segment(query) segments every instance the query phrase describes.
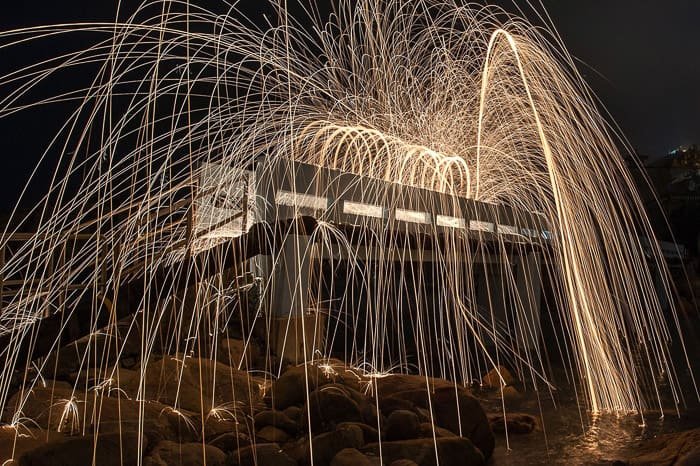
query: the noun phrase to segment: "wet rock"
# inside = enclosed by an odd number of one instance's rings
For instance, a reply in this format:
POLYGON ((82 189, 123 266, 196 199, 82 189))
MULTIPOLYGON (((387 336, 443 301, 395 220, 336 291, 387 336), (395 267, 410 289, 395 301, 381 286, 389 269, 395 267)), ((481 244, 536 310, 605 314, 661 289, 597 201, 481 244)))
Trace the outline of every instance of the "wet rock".
POLYGON ((144 462, 144 466, 172 466, 177 465, 200 466, 223 466, 226 456, 222 451, 211 445, 203 445, 200 443, 187 443, 181 444, 170 441, 162 441, 155 446, 149 457, 145 458, 144 462))
POLYGON ((696 466, 700 465, 700 444, 686 454, 681 457, 676 464, 676 466, 696 466))
MULTIPOLYGON (((221 434, 230 432, 239 433, 247 433, 250 431, 249 426, 242 422, 238 422, 238 418, 244 421, 244 422, 248 420, 246 416, 240 415, 235 418, 228 414, 219 415, 205 415, 204 430, 204 438, 213 438, 221 434)), ((197 426, 197 430, 201 429, 198 421, 197 426)))
POLYGON ((19 466, 69 466, 97 464, 103 466, 119 466, 129 464, 136 464, 138 452, 136 448, 121 448, 122 443, 128 445, 136 445, 138 437, 136 433, 111 433, 98 435, 96 442, 93 436, 67 438, 46 444, 23 454, 18 460, 19 466))
MULTIPOLYGON (((288 433, 293 435, 297 433, 299 429, 297 423, 288 417, 284 412, 273 410, 266 410, 257 414, 254 419, 254 424, 257 431, 268 426, 272 426, 283 430, 288 433)), ((299 414, 301 414, 301 410, 299 410, 299 414)))
POLYGON ((507 386, 502 389, 502 396, 504 404, 509 408, 516 408, 522 405, 524 397, 515 387, 511 386, 507 386))
POLYGON ((290 436, 283 430, 273 426, 269 425, 259 430, 256 434, 256 437, 265 443, 283 443, 289 440, 290 436))
POLYGON ((400 459, 402 460, 397 460, 392 462, 389 466, 418 466, 417 463, 411 460, 405 459, 400 459))
POLYGON ((63 439, 63 434, 59 433, 31 427, 27 429, 20 427, 18 431, 8 426, 0 426, 0 465, 14 466, 18 462, 10 462, 14 458, 19 459, 24 453, 36 449, 49 443, 59 441, 63 439))
POLYGON ((698 458, 698 445, 700 445, 700 428, 692 430, 661 435, 653 439, 643 442, 639 447, 638 454, 628 460, 630 466, 654 465, 663 466, 669 466, 679 464, 681 460, 693 465, 698 464, 691 462, 698 458))
POLYGON ((229 453, 244 447, 251 445, 250 437, 248 435, 241 433, 228 432, 220 435, 211 440, 209 444, 221 450, 226 453, 229 453))
POLYGON ((501 433, 516 434, 527 434, 535 430, 538 424, 537 419, 531 415, 523 413, 507 413, 505 417, 501 414, 496 414, 488 416, 492 431, 496 433, 501 433))
POLYGON ((496 368, 492 369, 482 378, 481 383, 483 388, 490 388, 494 389, 514 383, 515 379, 512 375, 508 369, 503 366, 497 366, 496 368))
POLYGON ((390 414, 397 410, 410 411, 414 409, 414 405, 411 401, 393 396, 388 397, 379 399, 379 405, 381 412, 384 416, 390 416, 390 414))
POLYGON ((384 429, 386 440, 391 441, 418 438, 420 434, 420 423, 418 415, 411 411, 403 410, 395 410, 389 415, 384 429))
MULTIPOLYGON (((200 412, 203 405, 207 411, 211 407, 226 406, 234 402, 252 404, 260 401, 260 388, 257 382, 246 373, 212 360, 180 356, 176 357, 168 356, 160 360, 149 362, 144 376, 145 392, 139 394, 141 398, 158 401, 169 406, 174 406, 192 412, 200 412)), ((138 388, 139 378, 125 384, 128 392, 136 392, 138 388)))
POLYGON ((363 454, 358 450, 354 448, 345 448, 336 454, 331 461, 330 466, 371 466, 372 462, 363 454))
MULTIPOLYGON (((356 426, 346 426, 334 431, 321 434, 313 438, 312 443, 313 449, 313 465, 329 465, 334 457, 342 450, 349 448, 360 449, 364 443, 362 430, 356 426)), ((306 464, 312 464, 309 460, 306 464)))
MULTIPOLYGON (((432 411, 433 424, 457 434, 469 438, 476 447, 480 449, 487 460, 491 455, 495 446, 495 439, 490 427, 488 419, 478 400, 471 395, 468 390, 445 381, 431 380, 436 388, 430 392, 424 388, 419 387, 418 378, 425 384, 425 377, 417 378, 413 376, 399 376, 400 383, 398 385, 402 387, 412 387, 404 391, 391 391, 391 397, 408 400, 417 407, 432 411)), ((391 390, 384 389, 385 393, 391 390)), ((387 379, 381 379, 383 383, 387 379)))
POLYGON ((432 378, 423 376, 403 374, 395 374, 389 376, 375 379, 376 390, 380 400, 387 398, 398 393, 403 393, 415 391, 423 391, 427 390, 431 391, 440 388, 454 388, 454 383, 441 379, 432 378))
MULTIPOLYGON (((466 438, 456 437, 452 438, 438 438, 435 442, 431 439, 417 439, 388 442, 382 442, 381 446, 382 456, 382 462, 386 464, 405 459, 410 460, 421 466, 466 466, 480 466, 485 464, 485 459, 481 452, 466 438)), ((379 455, 380 446, 376 443, 367 445, 360 450, 363 452, 379 455)))
POLYGON ((240 448, 228 456, 225 462, 226 466, 297 466, 297 462, 288 455, 280 448, 278 444, 272 443, 263 443, 240 448))
POLYGON ((344 422, 362 422, 363 418, 360 408, 356 402, 344 387, 334 385, 322 387, 314 391, 309 395, 308 408, 302 411, 309 413, 310 419, 303 418, 310 423, 311 431, 315 433, 333 429, 338 424, 344 422))
POLYGON ((344 422, 338 424, 336 428, 339 429, 350 426, 356 426, 362 430, 365 443, 366 442, 377 442, 379 439, 379 434, 376 428, 364 423, 354 422, 344 422))
POLYGON ((457 434, 469 438, 474 445, 481 451, 486 459, 490 458, 495 446, 495 439, 490 427, 487 417, 479 402, 464 389, 455 391, 453 387, 436 389, 432 395, 431 400, 435 421, 437 425, 457 434))
POLYGON ((303 414, 303 412, 301 408, 297 406, 290 406, 285 409, 284 409, 283 413, 291 420, 297 424, 300 420, 303 414))
POLYGON ((303 366, 297 366, 287 369, 272 385, 272 404, 276 409, 281 410, 291 406, 300 406, 306 402, 307 392, 315 389, 318 384, 319 371, 315 366, 307 365, 308 375, 308 382, 307 379, 307 372, 303 366))
POLYGON ((16 408, 22 404, 22 417, 31 419, 41 426, 46 427, 50 430, 57 431, 61 425, 61 419, 63 408, 61 405, 61 400, 71 400, 74 396, 74 392, 72 386, 66 382, 56 381, 47 381, 46 385, 41 385, 35 386, 29 393, 16 392, 8 401, 4 412, 2 418, 4 422, 10 423, 16 408))
POLYGON ((458 437, 456 434, 448 430, 432 424, 427 422, 420 424, 420 438, 431 438, 435 437, 439 438, 446 437, 458 437))

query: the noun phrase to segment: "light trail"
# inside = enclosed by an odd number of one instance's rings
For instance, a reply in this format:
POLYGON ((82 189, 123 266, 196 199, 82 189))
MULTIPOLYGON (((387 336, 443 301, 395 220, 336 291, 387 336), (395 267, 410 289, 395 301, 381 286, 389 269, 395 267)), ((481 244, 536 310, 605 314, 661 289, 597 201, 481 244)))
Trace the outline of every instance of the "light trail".
MULTIPOLYGON (((683 396, 669 350, 672 340, 683 342, 666 265, 624 158, 630 149, 598 112, 597 104, 557 35, 493 7, 465 6, 453 0, 338 0, 326 21, 309 6, 303 19, 287 13, 283 0, 271 0, 281 26, 258 27, 233 5, 221 3, 222 13, 188 1, 147 0, 132 16, 107 23, 45 26, 0 33, 0 52, 76 33, 96 38, 92 45, 0 76, 0 119, 60 103, 74 108, 34 172, 54 170, 45 198, 24 218, 16 210, 1 246, 12 251, 0 270, 3 277, 22 277, 30 284, 5 297, 0 314, 0 337, 9 343, 0 350, 0 409, 18 424, 34 388, 56 375, 52 359, 24 360, 40 344, 37 322, 48 315, 60 316, 59 333, 70 333, 66 325, 84 302, 90 302, 89 338, 77 367, 94 370, 93 385, 76 382, 70 398, 57 397, 63 408, 59 428, 86 432, 91 419, 78 408, 99 409, 99 399, 114 397, 139 403, 139 450, 149 398, 163 395, 147 370, 154 364, 177 363, 168 375, 176 385, 160 415, 175 414, 194 432, 209 419, 237 421, 251 415, 282 367, 266 347, 260 375, 245 388, 235 383, 237 369, 251 369, 254 325, 272 326, 269 298, 279 284, 274 271, 286 264, 282 252, 272 254, 269 276, 255 279, 262 297, 255 306, 239 361, 217 352, 229 324, 247 319, 238 280, 260 263, 205 254, 213 248, 245 233, 268 211, 281 208, 256 197, 280 162, 301 163, 389 183, 402 197, 420 205, 423 190, 440 193, 440 212, 411 211, 377 187, 365 195, 385 202, 354 202, 357 225, 353 241, 330 218, 342 205, 323 205, 328 193, 284 194, 278 203, 306 215, 310 209, 318 219, 310 233, 283 237, 294 243, 296 277, 290 307, 310 296, 308 314, 314 329, 301 325, 306 363, 311 353, 325 376, 333 377, 350 367, 367 394, 378 397, 375 382, 402 371, 443 378, 465 386, 499 364, 511 364, 531 387, 552 390, 543 350, 530 342, 541 339, 541 328, 531 309, 541 301, 532 288, 544 282, 554 290, 547 311, 561 331, 548 350, 558 352, 592 413, 642 413, 669 392, 678 410, 683 396), (460 198, 514 209, 516 226, 466 220, 460 198), (89 87, 58 89, 54 95, 41 96, 42 84, 83 70, 93 77, 89 87), (135 337, 141 356, 137 382, 120 380, 119 360, 135 337), (386 235, 406 223, 420 224, 423 235, 441 238, 430 251, 415 246, 408 237, 386 235), (193 377, 201 387, 198 409, 187 410, 182 389, 193 377), (14 245, 11 237, 29 223, 30 215, 39 219, 35 235, 14 245), (547 234, 517 229, 526 214, 540 219, 547 234), (136 282, 146 291, 133 303, 120 289, 136 282), (117 309, 132 306, 126 329, 117 319, 117 309), (251 213, 231 219, 223 214, 237 209, 251 213), (343 346, 344 364, 329 362, 343 346), (216 359, 235 368, 222 373, 216 359), (534 247, 539 262, 527 262, 534 247), (23 374, 16 393, 15 373, 23 374), (218 388, 230 387, 227 400, 218 388), (445 230, 432 226, 433 215, 445 230), (248 177, 257 162, 256 179, 248 177)), ((282 337, 286 344, 295 325, 289 315, 282 337)), ((62 345, 57 335, 47 354, 62 345)))

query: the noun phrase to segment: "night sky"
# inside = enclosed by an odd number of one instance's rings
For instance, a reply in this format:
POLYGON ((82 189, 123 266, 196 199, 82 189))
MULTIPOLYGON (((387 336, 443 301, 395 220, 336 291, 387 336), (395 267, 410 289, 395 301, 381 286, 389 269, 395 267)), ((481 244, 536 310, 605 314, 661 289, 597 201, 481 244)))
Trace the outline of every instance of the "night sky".
MULTIPOLYGON (((700 141, 700 0, 542 0, 571 54, 578 58, 581 72, 637 150, 653 158, 661 156, 676 146, 700 141)), ((6 211, 14 202, 41 153, 65 117, 65 110, 57 109, 0 119, 0 148, 6 172, 0 187, 0 211, 6 211)), ((0 19, 0 30, 26 26, 79 21, 113 20, 117 0, 33 0, 4 2, 0 19)), ((44 43, 39 47, 34 46, 10 50, 0 49, 0 73, 11 71, 21 64, 52 56, 62 50, 59 43, 44 43)), ((86 38, 65 39, 68 47, 73 47, 86 38)), ((499 4, 514 10, 512 0, 500 0, 499 4)), ((247 1, 252 12, 260 0, 247 1)), ((527 2, 520 1, 520 6, 527 7, 527 2)), ((216 3, 207 0, 207 6, 216 3)))

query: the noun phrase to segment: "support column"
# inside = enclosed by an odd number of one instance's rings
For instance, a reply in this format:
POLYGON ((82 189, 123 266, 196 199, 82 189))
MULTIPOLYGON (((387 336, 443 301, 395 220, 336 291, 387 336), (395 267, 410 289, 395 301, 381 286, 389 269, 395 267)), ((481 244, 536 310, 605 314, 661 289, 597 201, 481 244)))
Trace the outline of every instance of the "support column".
POLYGON ((523 347, 532 350, 537 350, 541 333, 541 323, 540 319, 541 303, 541 261, 538 253, 534 252, 530 252, 520 257, 518 264, 516 279, 517 292, 522 306, 524 320, 520 323, 521 327, 518 330, 518 343, 523 347))
POLYGON ((314 350, 323 350, 322 344, 325 333, 325 316, 310 308, 309 295, 312 246, 308 236, 290 236, 285 239, 278 255, 271 258, 273 279, 270 296, 270 310, 272 317, 272 328, 271 343, 276 354, 297 364, 314 359, 314 350))

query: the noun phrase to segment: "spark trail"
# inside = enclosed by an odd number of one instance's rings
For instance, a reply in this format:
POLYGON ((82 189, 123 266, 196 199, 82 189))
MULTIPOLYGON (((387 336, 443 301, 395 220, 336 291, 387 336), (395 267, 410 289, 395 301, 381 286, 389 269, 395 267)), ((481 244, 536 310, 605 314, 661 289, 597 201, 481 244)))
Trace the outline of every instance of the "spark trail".
MULTIPOLYGON (((237 278, 244 269, 257 271, 253 254, 240 247, 228 256, 209 253, 254 229, 264 210, 275 210, 255 196, 279 163, 297 162, 389 183, 411 198, 425 191, 441 193, 442 207, 461 219, 457 199, 468 199, 538 217, 548 237, 518 231, 511 243, 460 227, 443 234, 426 268, 418 266, 427 254, 386 233, 402 220, 358 215, 359 240, 349 240, 326 212, 317 212, 308 247, 297 248, 297 267, 310 267, 310 283, 295 283, 296 297, 308 292, 319 316, 324 299, 332 304, 323 335, 304 335, 316 360, 328 361, 337 342, 345 342, 345 359, 372 392, 373 381, 408 370, 467 384, 490 367, 506 362, 518 368, 531 386, 550 387, 542 349, 525 344, 541 336, 529 310, 536 297, 519 283, 512 266, 531 267, 517 258, 536 246, 540 262, 525 274, 525 281, 549 281, 555 292, 550 312, 558 316, 564 338, 555 343, 591 412, 639 413, 662 402, 657 376, 664 374, 677 408, 682 396, 669 351, 671 339, 683 342, 672 301, 666 317, 661 303, 672 297, 668 271, 654 240, 648 258, 641 241, 655 236, 626 165, 620 137, 601 115, 594 98, 556 34, 494 8, 448 1, 337 1, 327 20, 310 5, 295 16, 272 0, 280 25, 259 26, 234 5, 222 3, 217 13, 193 2, 147 1, 131 16, 113 23, 58 25, 1 32, 0 51, 80 33, 96 39, 92 45, 0 76, 0 118, 66 101, 75 108, 36 170, 56 170, 43 202, 33 207, 37 233, 15 247, 8 238, 28 221, 15 213, 2 246, 14 248, 2 268, 3 277, 23 277, 30 284, 5 297, 0 318, 0 335, 8 344, 0 349, 0 408, 14 427, 26 418, 25 407, 34 390, 55 371, 50 358, 29 359, 40 343, 46 355, 68 342, 58 339, 76 309, 89 306, 89 352, 77 355, 79 369, 91 372, 93 384, 76 381, 73 391, 56 397, 65 404, 58 428, 83 432, 99 410, 99 398, 130 396, 139 402, 141 431, 153 390, 150 363, 159 354, 174 380, 169 412, 183 417, 189 429, 200 429, 185 413, 179 388, 196 357, 218 358, 217 347, 230 322, 244 319, 237 278), (95 76, 90 85, 36 99, 35 89, 74 70, 95 76), (142 360, 132 385, 120 384, 119 356, 135 338, 142 360), (492 277, 486 257, 497 257, 498 282, 484 283, 490 291, 486 306, 480 306, 474 272, 492 277), (339 295, 321 292, 331 279, 319 258, 338 254, 345 259, 330 260, 331 270, 348 277, 339 295), (58 316, 56 341, 37 341, 43 317, 58 316), (507 295, 506 320, 499 323, 491 298, 507 295), (252 214, 229 221, 220 215, 226 205, 252 214), (440 284, 428 303, 423 297, 427 278, 440 284), (126 297, 124 286, 140 283, 143 294, 126 297), (362 318, 351 301, 353 295, 364 295, 362 318), (409 295, 415 312, 403 307, 399 294, 409 295), (411 331, 391 335, 391 322, 411 331), (256 166, 256 179, 251 188, 247 171, 256 166), (411 360, 409 346, 424 356, 411 360), (660 291, 651 269, 660 270, 660 291)), ((198 366, 202 394, 198 409, 203 419, 240 418, 259 400, 281 367, 268 357, 255 382, 260 390, 236 388, 233 399, 222 400, 217 387, 232 384, 215 366, 198 366)), ((273 273, 257 281, 262 294, 252 319, 270 325, 269 296, 276 287, 273 273)), ((224 363, 251 370, 246 358, 224 363)), ((280 252, 274 252, 272 268, 281 263, 280 252)), ((379 189, 367 195, 388 200, 379 189)), ((426 236, 438 236, 437 231, 425 226, 426 236)))

